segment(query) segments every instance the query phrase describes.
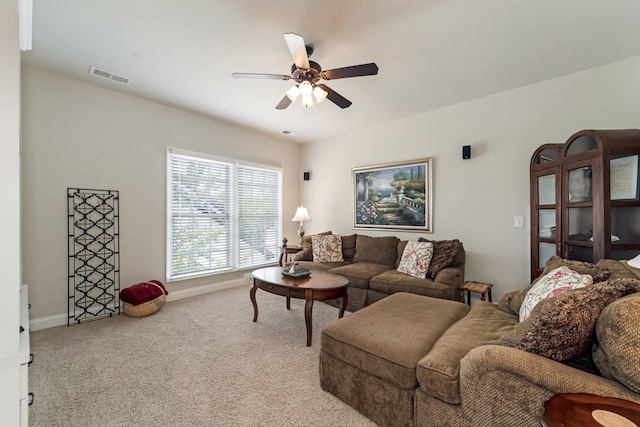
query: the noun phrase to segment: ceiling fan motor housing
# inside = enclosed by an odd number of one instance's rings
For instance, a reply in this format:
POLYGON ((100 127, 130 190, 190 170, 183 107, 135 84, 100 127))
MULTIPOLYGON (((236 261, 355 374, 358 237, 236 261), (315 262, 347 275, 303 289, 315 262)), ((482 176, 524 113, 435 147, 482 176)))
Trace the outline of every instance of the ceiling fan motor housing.
POLYGON ((322 77, 322 69, 320 65, 316 62, 309 60, 310 70, 300 69, 294 63, 291 68, 291 77, 299 83, 303 81, 308 81, 312 83, 317 83, 322 77))

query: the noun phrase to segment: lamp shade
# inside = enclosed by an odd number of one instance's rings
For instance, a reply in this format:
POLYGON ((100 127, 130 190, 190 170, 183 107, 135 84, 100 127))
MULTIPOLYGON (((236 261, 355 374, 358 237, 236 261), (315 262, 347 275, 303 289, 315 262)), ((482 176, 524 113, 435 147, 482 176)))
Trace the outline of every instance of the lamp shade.
POLYGON ((291 221, 298 221, 302 222, 303 221, 310 221, 311 219, 306 207, 302 206, 298 206, 295 214, 291 221))

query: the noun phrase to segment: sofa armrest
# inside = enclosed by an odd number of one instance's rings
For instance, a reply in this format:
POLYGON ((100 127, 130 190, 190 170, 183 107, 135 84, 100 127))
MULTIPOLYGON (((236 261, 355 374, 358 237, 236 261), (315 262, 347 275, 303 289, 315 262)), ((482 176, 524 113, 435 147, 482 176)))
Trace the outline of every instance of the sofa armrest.
POLYGON ((640 395, 627 388, 618 382, 585 372, 541 356, 505 346, 495 345, 485 345, 471 350, 460 362, 460 383, 463 411, 474 425, 488 419, 500 425, 538 425, 544 402, 557 393, 589 393, 640 402, 640 395))
POLYGON ((464 282, 464 270, 459 268, 451 267, 447 267, 440 271, 436 277, 435 276, 434 282, 440 283, 451 286, 456 288, 464 282))

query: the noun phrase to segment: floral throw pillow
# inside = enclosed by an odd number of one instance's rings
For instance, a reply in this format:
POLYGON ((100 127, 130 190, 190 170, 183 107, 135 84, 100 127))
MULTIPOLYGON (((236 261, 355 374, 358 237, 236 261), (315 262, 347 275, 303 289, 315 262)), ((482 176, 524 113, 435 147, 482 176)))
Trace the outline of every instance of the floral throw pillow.
POLYGON ((593 284, 593 279, 590 275, 577 273, 566 266, 561 266, 549 272, 535 283, 527 293, 519 311, 519 319, 521 323, 528 318, 536 304, 542 300, 548 298, 558 295, 568 290, 580 288, 593 284))
POLYGON ((409 241, 404 249, 397 271, 416 277, 425 278, 427 272, 433 255, 433 244, 430 242, 421 242, 409 241))
POLYGON ((313 262, 343 262, 342 245, 342 240, 340 235, 336 234, 331 234, 327 235, 313 235, 312 238, 313 262))

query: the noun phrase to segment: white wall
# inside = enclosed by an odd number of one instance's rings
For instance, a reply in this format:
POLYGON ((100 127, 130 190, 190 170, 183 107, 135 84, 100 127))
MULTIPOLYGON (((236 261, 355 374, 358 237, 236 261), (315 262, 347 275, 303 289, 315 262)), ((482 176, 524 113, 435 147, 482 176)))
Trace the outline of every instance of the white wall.
MULTIPOLYGON (((313 219, 306 227, 308 233, 330 230, 344 234, 353 234, 353 189, 351 169, 355 167, 434 157, 434 207, 433 240, 457 238, 463 241, 467 253, 466 276, 467 280, 484 281, 494 284, 494 302, 507 291, 522 288, 529 280, 529 164, 532 153, 542 143, 563 143, 575 132, 583 129, 640 128, 640 56, 578 73, 370 128, 347 136, 307 144, 303 149, 302 165, 304 170, 311 170, 312 180, 302 184, 303 200, 313 219), (472 159, 461 160, 462 145, 472 145, 472 159), (514 216, 525 216, 525 228, 513 228, 514 216)), ((394 234, 403 239, 418 239, 417 233, 357 230, 360 234, 377 235, 394 234)))
MULTIPOLYGON (((166 146, 172 146, 189 150, 279 166, 284 169, 284 236, 295 236, 297 226, 289 220, 299 202, 299 183, 301 179, 298 145, 245 130, 226 123, 69 79, 36 68, 24 67, 22 87, 23 111, 23 280, 28 283, 32 305, 32 319, 67 314, 67 187, 79 188, 120 190, 120 245, 121 287, 138 281, 153 279, 165 280, 165 204, 166 146)), ((241 272, 219 275, 168 284, 169 292, 239 279, 241 272)))

